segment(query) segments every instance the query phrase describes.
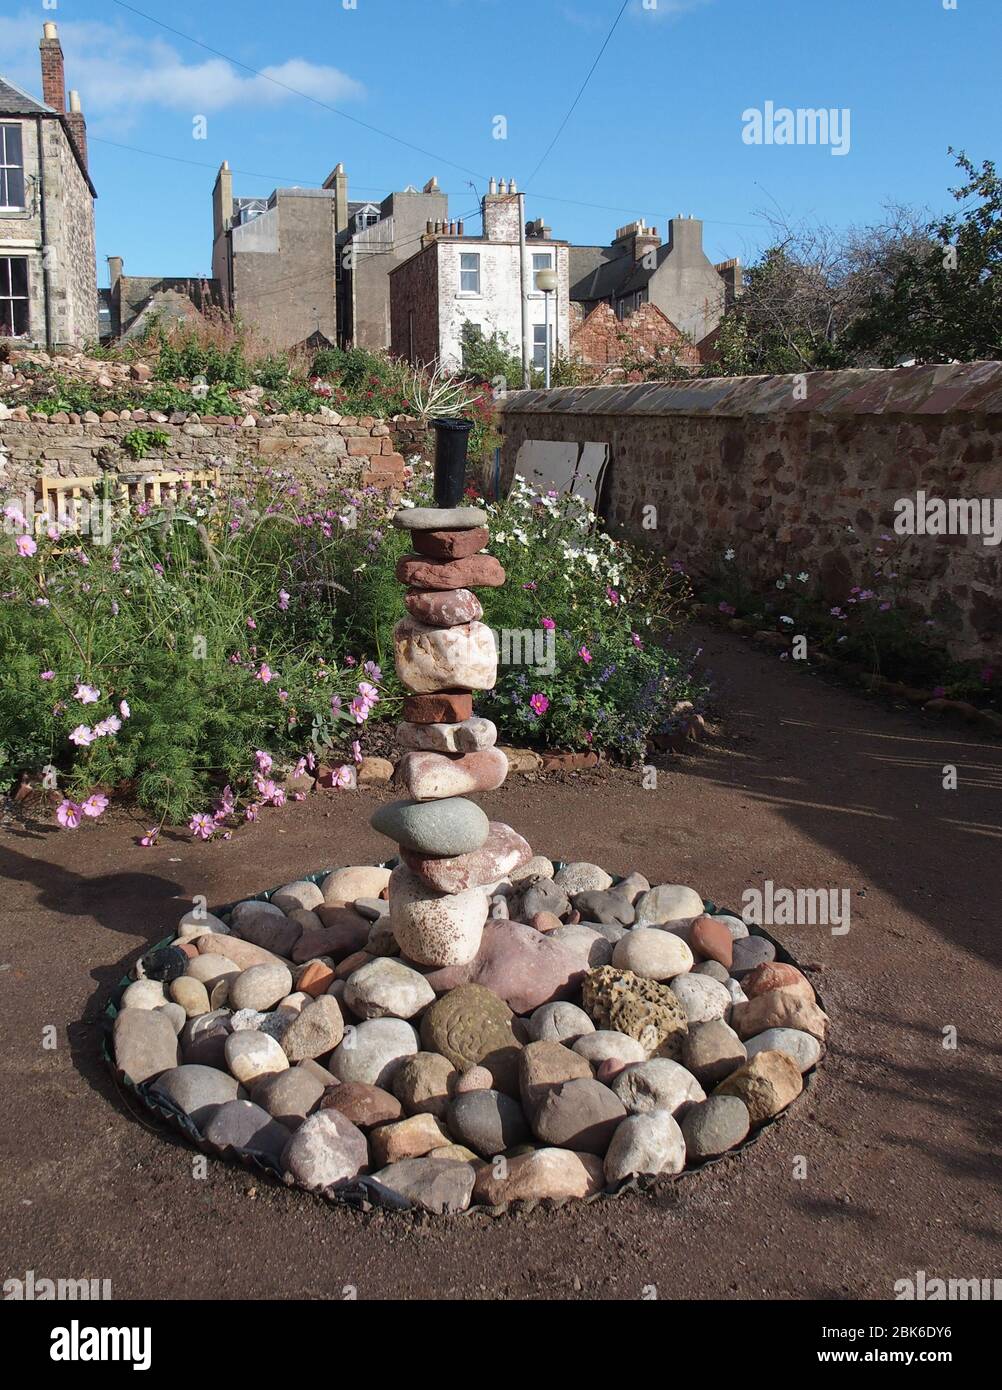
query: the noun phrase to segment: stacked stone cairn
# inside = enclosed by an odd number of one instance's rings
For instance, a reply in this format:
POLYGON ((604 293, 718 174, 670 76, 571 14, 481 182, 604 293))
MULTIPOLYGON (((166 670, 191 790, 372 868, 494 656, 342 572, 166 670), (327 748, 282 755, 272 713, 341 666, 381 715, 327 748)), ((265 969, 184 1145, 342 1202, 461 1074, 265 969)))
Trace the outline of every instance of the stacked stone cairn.
POLYGON ((371 824, 400 847, 399 867, 349 866, 239 903, 221 918, 198 910, 184 915, 173 943, 147 953, 121 997, 112 1032, 116 1067, 160 1108, 183 1113, 211 1152, 262 1163, 292 1184, 334 1197, 350 1192, 439 1214, 524 1200, 587 1198, 638 1176, 670 1176, 734 1149, 795 1100, 822 1053, 827 1023, 805 974, 778 960, 772 942, 727 913, 707 914, 701 895, 685 884, 652 884, 635 870, 617 881, 597 863, 570 862, 557 870, 509 826, 489 819, 467 795, 499 787, 508 768, 491 723, 472 714, 472 692, 495 684, 496 649, 473 589, 504 582, 502 567, 483 551, 488 539, 482 511, 415 508, 398 514, 416 552, 399 562, 408 615, 395 629, 396 668, 407 690, 398 774, 407 798, 378 809, 371 824))

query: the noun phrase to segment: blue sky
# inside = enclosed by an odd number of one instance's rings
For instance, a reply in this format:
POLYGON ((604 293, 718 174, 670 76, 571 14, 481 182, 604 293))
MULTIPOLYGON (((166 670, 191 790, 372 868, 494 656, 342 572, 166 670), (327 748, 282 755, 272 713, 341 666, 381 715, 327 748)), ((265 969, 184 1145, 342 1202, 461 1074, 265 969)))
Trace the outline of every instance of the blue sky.
POLYGON ((91 170, 97 189, 99 277, 107 284, 105 256, 121 253, 131 274, 208 274, 214 170, 228 157, 238 195, 265 196, 277 183, 319 186, 338 159, 347 165, 351 197, 373 198, 436 174, 456 216, 476 210, 488 176, 515 177, 527 191, 527 216, 542 216, 558 237, 607 244, 616 227, 641 215, 660 226, 678 211, 704 218, 707 254, 751 260, 766 242, 764 208, 841 225, 873 221, 888 201, 942 211, 955 176, 947 145, 963 148, 978 161, 999 155, 1002 114, 998 84, 1002 0, 631 0, 565 130, 535 176, 530 179, 613 24, 623 0, 354 0, 211 0, 136 0, 132 8, 107 0, 7 1, 0 22, 0 72, 36 94, 39 90, 37 46, 43 20, 57 20, 66 58, 67 86, 79 88, 91 133, 91 170), (769 102, 778 107, 849 108, 851 146, 841 158, 825 146, 747 145, 741 113, 769 102), (494 139, 498 115, 507 118, 507 139, 494 139), (206 117, 206 139, 194 139, 193 122, 206 117))

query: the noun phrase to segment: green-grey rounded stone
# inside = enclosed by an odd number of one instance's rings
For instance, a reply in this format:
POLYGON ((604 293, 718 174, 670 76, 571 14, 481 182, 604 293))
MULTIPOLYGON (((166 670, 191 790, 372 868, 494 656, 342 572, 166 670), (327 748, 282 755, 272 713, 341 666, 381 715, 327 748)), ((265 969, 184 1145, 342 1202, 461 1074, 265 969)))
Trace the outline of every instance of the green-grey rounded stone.
POLYGON ((424 802, 401 800, 379 807, 371 817, 372 827, 404 848, 423 854, 448 857, 472 852, 483 846, 489 836, 489 819, 481 808, 465 798, 452 797, 441 800, 424 802))
POLYGON ((418 507, 400 509, 394 514, 393 522, 399 528, 409 530, 466 530, 486 526, 488 521, 487 513, 479 508, 466 506, 453 508, 418 507))

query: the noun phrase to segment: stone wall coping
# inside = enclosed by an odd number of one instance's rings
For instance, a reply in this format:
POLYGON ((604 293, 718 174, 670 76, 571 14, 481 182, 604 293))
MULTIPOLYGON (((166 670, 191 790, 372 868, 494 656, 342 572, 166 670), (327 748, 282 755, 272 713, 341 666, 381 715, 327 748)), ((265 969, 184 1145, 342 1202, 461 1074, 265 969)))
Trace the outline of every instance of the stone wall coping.
POLYGON ((799 374, 720 378, 596 386, 565 387, 508 393, 498 404, 503 415, 687 416, 744 417, 756 415, 936 415, 958 412, 988 414, 1002 413, 1002 361, 979 362, 894 368, 857 368, 799 374))

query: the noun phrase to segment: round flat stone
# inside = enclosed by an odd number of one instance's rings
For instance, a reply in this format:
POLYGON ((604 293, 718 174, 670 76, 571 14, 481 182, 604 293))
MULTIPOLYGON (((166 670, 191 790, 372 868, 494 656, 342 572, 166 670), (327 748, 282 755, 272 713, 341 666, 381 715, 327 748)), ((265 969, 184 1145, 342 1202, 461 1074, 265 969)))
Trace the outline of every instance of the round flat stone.
POLYGON ((401 849, 401 857, 409 869, 431 888, 443 892, 457 893, 469 888, 502 880, 533 855, 529 844, 509 826, 501 822, 490 822, 490 832, 487 840, 479 849, 468 854, 456 856, 438 856, 420 855, 406 849, 401 849))
POLYGON ((483 609, 479 600, 468 588, 448 590, 424 590, 410 589, 404 596, 405 606, 412 617, 429 626, 446 628, 479 620, 483 615, 483 609))
POLYGON ((237 1080, 226 1072, 201 1064, 184 1064, 162 1073, 152 1085, 152 1091, 165 1097, 178 1107, 201 1129, 205 1125, 218 1106, 244 1095, 237 1080))
POLYGON ((137 1084, 177 1067, 178 1059, 178 1040, 171 1021, 160 1011, 134 1008, 120 1011, 115 1019, 113 1032, 116 1062, 120 1070, 137 1084))
POLYGON ((487 525, 488 521, 487 513, 479 507, 440 508, 424 507, 402 508, 395 513, 393 519, 394 525, 401 529, 414 531, 463 530, 479 528, 487 525))
POLYGON ((471 1091, 459 1094, 451 1104, 448 1115, 449 1129, 459 1140, 486 1160, 530 1138, 529 1126, 518 1102, 511 1097, 493 1089, 471 1091))
POLYGON ((490 1072, 497 1088, 518 1095, 517 1060, 521 1047, 512 1030, 512 1012, 501 998, 485 987, 475 984, 463 984, 443 995, 424 1014, 421 1024, 421 1041, 425 1050, 441 1053, 461 1072, 481 1063, 490 1072))
POLYGON ((396 775, 397 782, 414 799, 420 801, 436 800, 492 791, 501 786, 507 777, 508 763, 504 753, 495 747, 461 754, 451 754, 422 750, 405 752, 399 762, 396 775))
POLYGON ((728 1095, 713 1095, 703 1102, 690 1108, 682 1118, 681 1127, 685 1141, 687 1157, 690 1162, 717 1156, 733 1148, 747 1137, 750 1127, 749 1109, 740 1097, 728 1095))
POLYGON ((282 1165, 287 1181, 314 1190, 325 1190, 357 1175, 368 1162, 368 1147, 363 1133, 336 1109, 314 1112, 290 1138, 283 1153, 282 1165))
POLYGON ((478 805, 462 797, 451 798, 424 803, 407 800, 398 800, 378 808, 371 818, 372 827, 404 848, 419 853, 446 857, 470 853, 481 848, 488 839, 490 828, 488 817, 478 805))
POLYGON ((628 1177, 639 1174, 680 1173, 685 1165, 686 1149, 682 1131, 673 1116, 663 1110, 656 1110, 648 1113, 629 1115, 617 1126, 605 1158, 604 1169, 607 1182, 616 1183, 628 1177))
POLYGON ((423 557, 444 560, 461 559, 483 550, 489 542, 489 529, 485 526, 458 530, 421 530, 414 533, 412 543, 416 552, 423 557))
POLYGON ((478 751, 494 747, 497 739, 497 729, 493 722, 483 718, 475 717, 458 723, 439 722, 431 723, 400 723, 396 730, 396 742, 401 749, 447 753, 462 753, 478 751))
POLYGON ((220 1106, 209 1120, 204 1129, 204 1138, 210 1146, 222 1152, 232 1147, 242 1153, 262 1154, 278 1163, 289 1138, 289 1130, 259 1105, 247 1099, 234 1099, 220 1106))

